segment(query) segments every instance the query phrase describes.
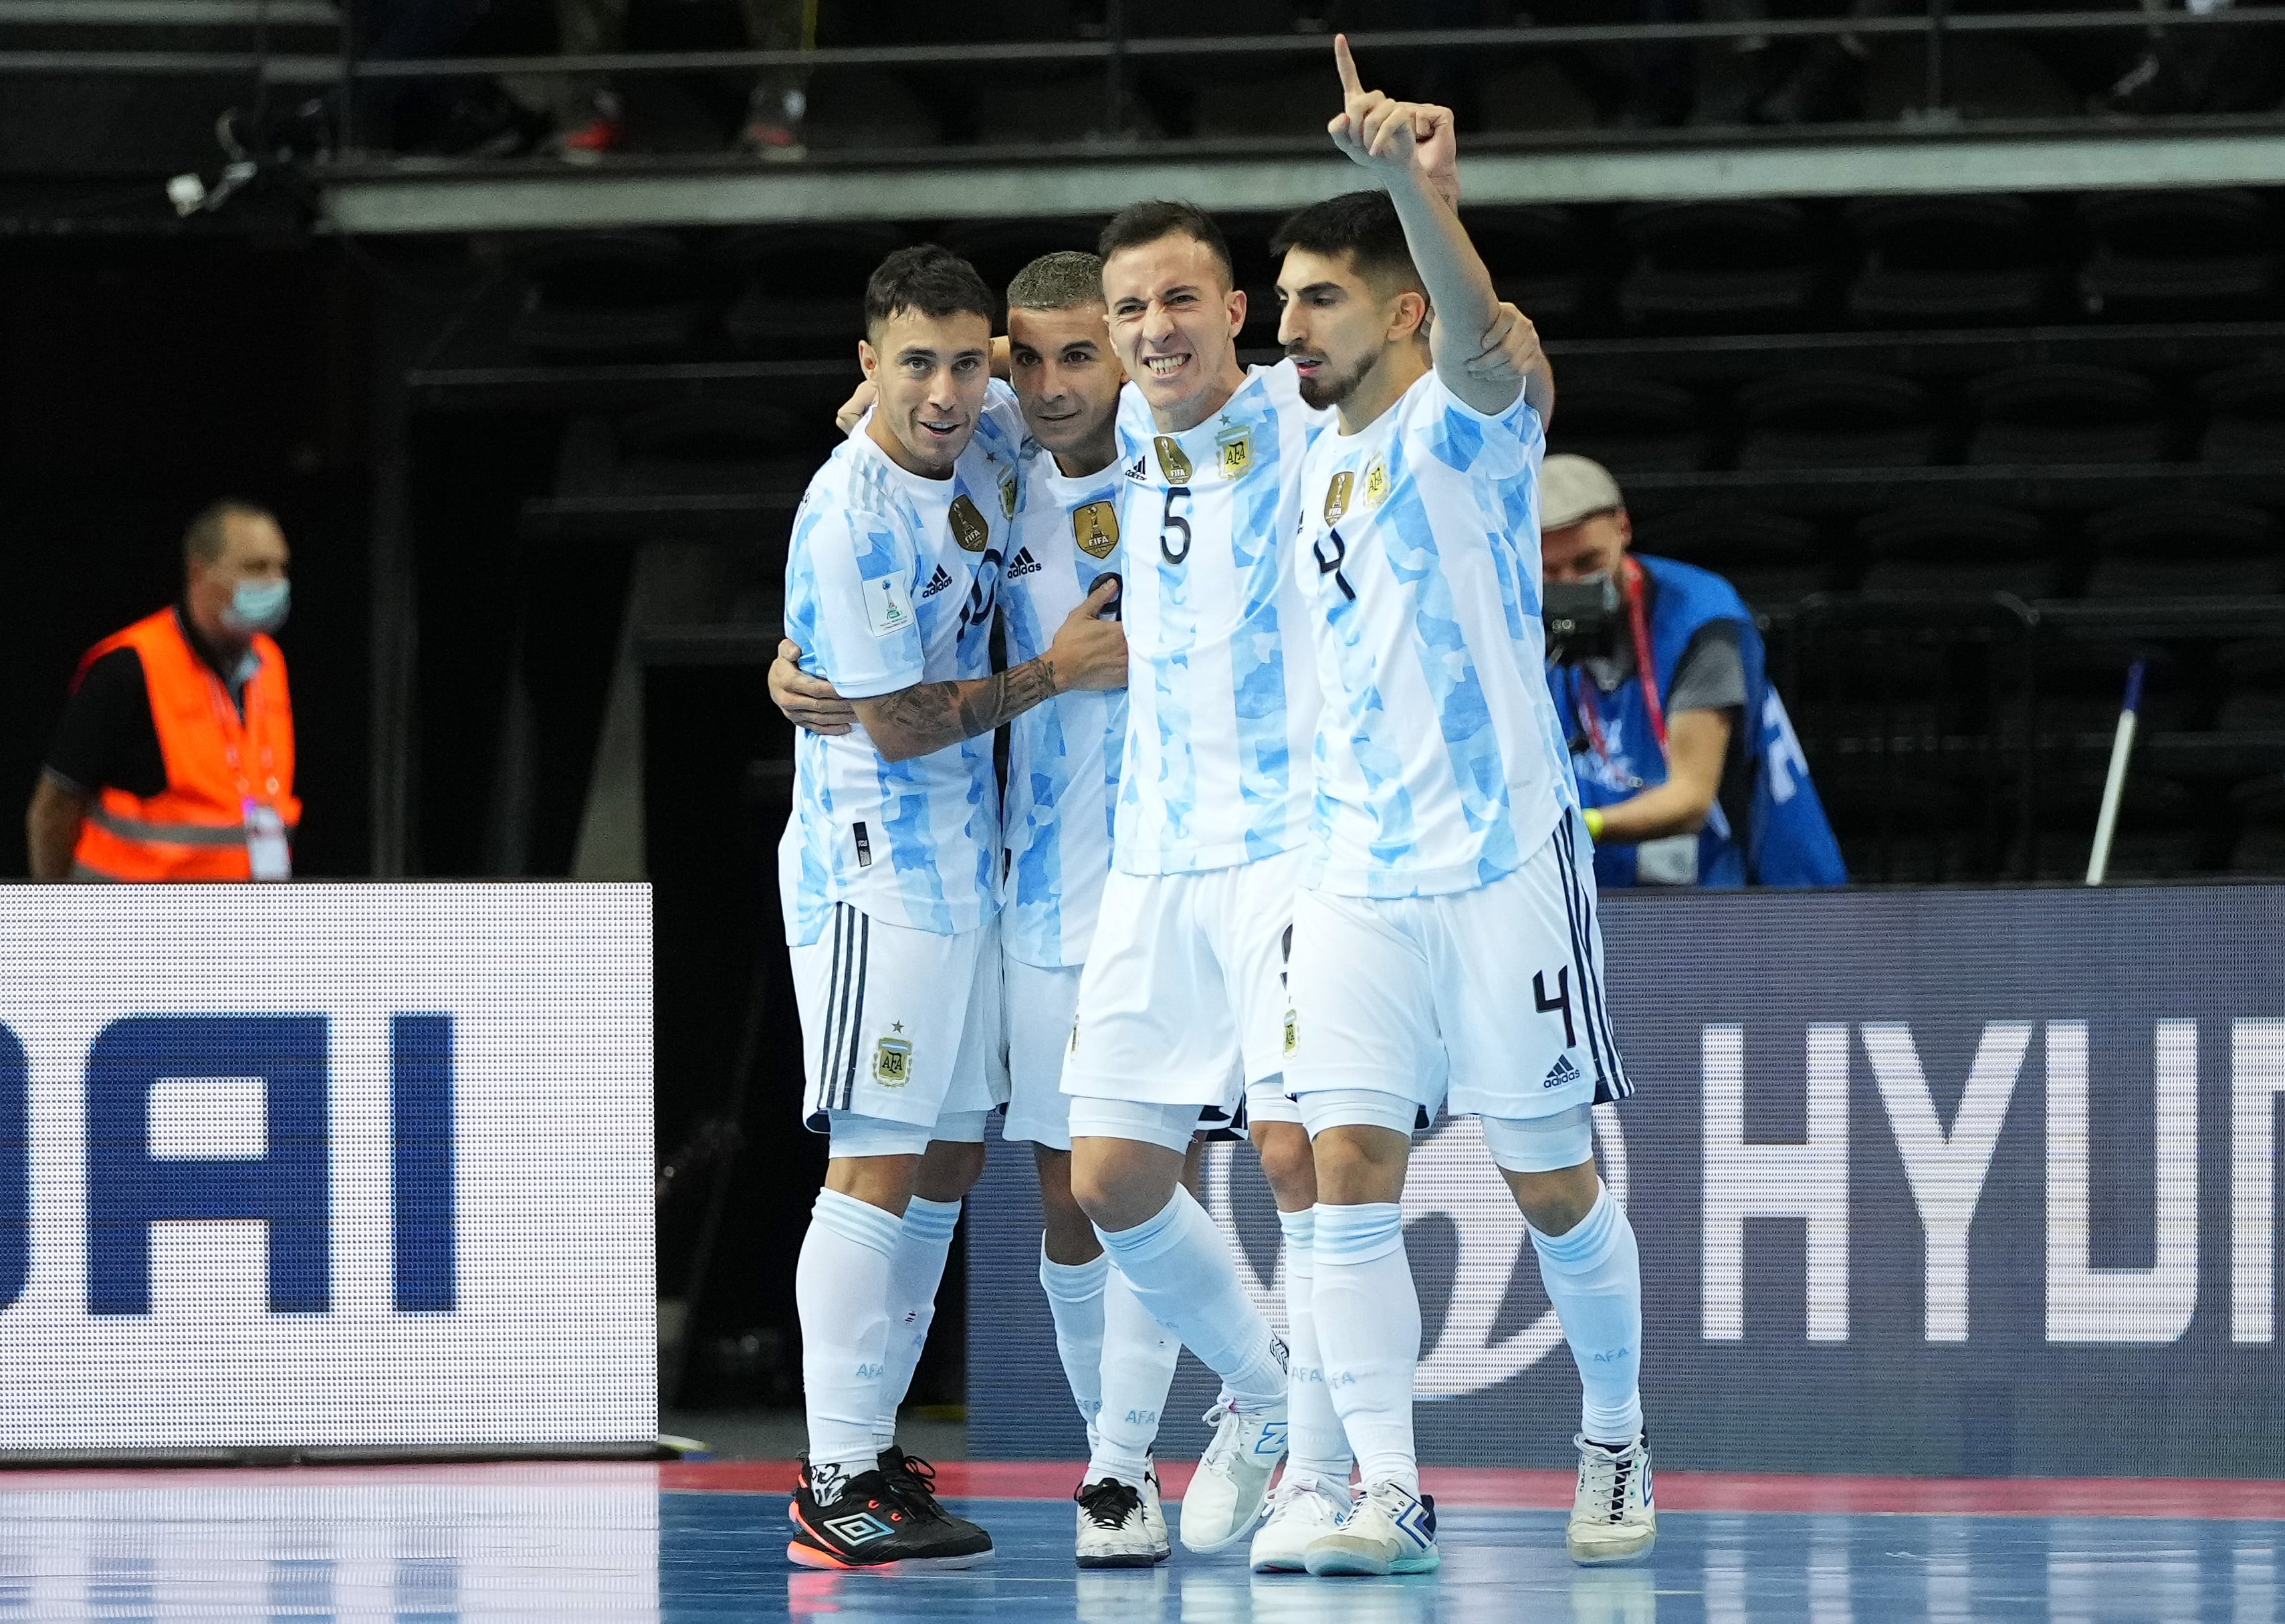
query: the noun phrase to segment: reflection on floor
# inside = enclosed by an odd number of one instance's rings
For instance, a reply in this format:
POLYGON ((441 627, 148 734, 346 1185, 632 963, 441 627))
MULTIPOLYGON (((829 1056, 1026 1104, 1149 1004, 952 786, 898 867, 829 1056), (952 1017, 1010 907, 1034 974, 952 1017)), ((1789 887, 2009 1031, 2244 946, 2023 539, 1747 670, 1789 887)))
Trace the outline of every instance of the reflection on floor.
MULTIPOLYGON (((0 1478, 0 1620, 326 1620, 419 1624, 487 1620, 657 1620, 657 1624, 833 1619, 835 1624, 1088 1620, 1108 1624, 1501 1624, 1518 1620, 1621 1624, 1762 1620, 1881 1624, 1893 1620, 2155 1620, 2246 1624, 2285 1619, 2285 1520, 2247 1518, 2245 1509, 2274 1511, 2278 1485, 2248 1485, 2243 1497, 2177 1495, 2206 1516, 2018 1515, 1721 1510, 1666 1510, 1655 1556, 1635 1569, 1578 1570, 1562 1556, 1561 1512, 1532 1505, 1455 1504, 1445 1518, 1443 1572, 1411 1580, 1337 1581, 1250 1576, 1238 1557, 1177 1557, 1156 1571, 1080 1573, 1071 1565, 1072 1506, 1060 1499, 975 1499, 962 1504, 995 1533, 998 1560, 966 1573, 905 1577, 812 1573, 787 1565, 782 1496, 682 1487, 707 1479, 686 1468, 511 1466, 241 1471, 20 1473, 0 1478)), ((1717 1496, 1718 1479, 1700 1479, 1682 1498, 1702 1507, 1717 1496)), ((1741 1504, 1782 1498, 1764 1479, 1738 1494, 1741 1504)))

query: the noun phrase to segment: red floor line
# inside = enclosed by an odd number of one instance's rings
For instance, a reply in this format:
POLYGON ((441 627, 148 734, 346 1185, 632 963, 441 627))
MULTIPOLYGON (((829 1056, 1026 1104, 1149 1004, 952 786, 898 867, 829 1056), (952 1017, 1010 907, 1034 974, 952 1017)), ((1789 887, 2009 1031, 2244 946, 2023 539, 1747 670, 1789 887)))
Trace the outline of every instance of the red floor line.
MULTIPOLYGON (((1661 1508, 1682 1511, 1892 1514, 2285 1520, 2285 1479, 1937 1479, 1660 1471, 1655 1479, 1661 1508)), ((1572 1472, 1550 1470, 1429 1468, 1423 1485, 1446 1506, 1508 1509, 1568 1509, 1574 1484, 1572 1472)), ((1082 1469, 1080 1463, 954 1462, 938 1463, 938 1489, 947 1494, 1017 1499, 1060 1499, 1070 1495, 1082 1469)), ((787 1492, 794 1476, 791 1463, 690 1462, 661 1467, 661 1487, 672 1489, 787 1492)), ((1178 1497, 1190 1468, 1170 1463, 1160 1468, 1169 1498, 1178 1497)))

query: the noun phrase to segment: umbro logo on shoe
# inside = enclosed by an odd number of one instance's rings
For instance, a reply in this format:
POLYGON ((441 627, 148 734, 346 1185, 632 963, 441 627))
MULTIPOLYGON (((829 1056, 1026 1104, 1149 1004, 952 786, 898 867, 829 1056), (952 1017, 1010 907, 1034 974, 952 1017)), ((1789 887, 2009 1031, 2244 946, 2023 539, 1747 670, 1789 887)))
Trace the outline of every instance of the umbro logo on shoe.
POLYGON ((1543 1088, 1557 1088, 1578 1080, 1582 1074, 1567 1054, 1559 1056, 1542 1083, 1543 1088))
POLYGON ((861 1545, 891 1534, 896 1531, 885 1521, 869 1512, 862 1512, 852 1515, 823 1519, 824 1529, 848 1545, 861 1545))
POLYGON ((1028 548, 1020 549, 1006 572, 1010 580, 1039 572, 1041 567, 1029 553, 1028 548))
POLYGON ((930 598, 952 586, 952 578, 945 569, 939 565, 920 595, 923 600, 930 598))

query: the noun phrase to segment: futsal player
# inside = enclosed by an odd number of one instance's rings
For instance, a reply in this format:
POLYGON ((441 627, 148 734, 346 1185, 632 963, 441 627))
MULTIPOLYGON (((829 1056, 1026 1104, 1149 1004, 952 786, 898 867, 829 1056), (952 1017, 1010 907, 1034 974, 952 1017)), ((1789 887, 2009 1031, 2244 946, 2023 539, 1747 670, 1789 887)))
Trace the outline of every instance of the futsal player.
POLYGON ((1113 589, 1101 586, 1067 616, 1044 653, 993 673, 989 632, 1021 492, 1021 416, 988 375, 994 300, 970 264, 939 248, 921 246, 889 255, 867 284, 860 364, 879 395, 874 412, 813 476, 795 521, 786 577, 787 627, 808 669, 852 702, 855 731, 797 735, 794 811, 781 844, 779 873, 805 1057, 805 1124, 831 1136, 830 1159, 797 1268, 809 1447, 792 1504, 791 1561, 817 1568, 961 1567, 990 1557, 989 1534, 938 1506, 921 1470, 879 1434, 883 1393, 901 1393, 924 1334, 961 1197, 981 1171, 984 1117, 997 1103, 989 1057, 999 1044, 998 800, 990 737, 995 728, 1059 694, 1123 684, 1127 662, 1119 627, 1097 616, 1113 589))
MULTIPOLYGON (((1111 859, 1111 822, 1127 723, 1123 690, 1069 692, 1025 712, 1010 725, 1002 822, 1004 1034, 1009 1090, 1002 1138, 1033 1144, 1045 1220, 1040 1268, 1065 1375, 1088 1430, 1091 1455, 1113 1467, 1084 1481, 1078 1495, 1076 1557, 1082 1567, 1146 1565, 1166 1558, 1171 1549, 1150 1455, 1180 1349, 1112 1268, 1070 1192, 1068 1102, 1059 1085, 1080 979, 1111 859)), ((1028 430, 1019 503, 998 604, 1009 663, 1020 663, 1048 650, 1055 629, 1120 567, 1114 420, 1123 374, 1108 342, 1098 258, 1068 251, 1042 256, 1018 271, 1008 291, 1009 373, 1028 430)), ((831 686, 798 671, 799 648, 789 642, 771 671, 771 693, 797 726, 828 734, 845 733, 854 716, 831 686)), ((885 1427, 903 1394, 882 1392, 885 1427)))
POLYGON ((1289 1082, 1314 1141, 1318 1186, 1314 1311, 1326 1371, 1362 1484, 1356 1507, 1306 1549, 1312 1574, 1424 1572, 1439 1565, 1433 1506, 1421 1496, 1411 1413, 1422 1321, 1405 1251, 1400 1202, 1414 1126, 1441 1107, 1479 1116, 1488 1147, 1522 1211, 1583 1385, 1579 1473, 1567 1548, 1583 1564, 1621 1560, 1649 1550, 1656 1518, 1637 1382, 1642 1330, 1638 1252, 1626 1216, 1598 1180, 1590 1107, 1631 1092, 1606 1018, 1591 857, 1543 670, 1535 482, 1553 388, 1543 364, 1519 382, 1469 373, 1452 336, 1480 327, 1496 300, 1489 276, 1449 202, 1419 180, 1405 110, 1360 85, 1344 39, 1336 41, 1346 104, 1330 127, 1336 144, 1382 186, 1304 208, 1279 231, 1281 333, 1307 403, 1338 409, 1338 428, 1317 436, 1304 462, 1300 579, 1325 703, 1316 729, 1316 819, 1294 917, 1289 1082))

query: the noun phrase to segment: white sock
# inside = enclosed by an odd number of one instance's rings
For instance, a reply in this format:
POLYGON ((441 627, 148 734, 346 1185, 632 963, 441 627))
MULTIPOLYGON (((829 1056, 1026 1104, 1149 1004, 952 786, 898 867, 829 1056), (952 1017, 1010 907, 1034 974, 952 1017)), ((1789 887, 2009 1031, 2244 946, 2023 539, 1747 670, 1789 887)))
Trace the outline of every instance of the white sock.
POLYGON ((1110 1268, 1103 1292, 1103 1333, 1101 1364, 1103 1405, 1085 1481, 1096 1482, 1108 1476, 1141 1488, 1182 1345, 1151 1316, 1126 1277, 1115 1267, 1110 1268))
POLYGON ((1058 1355, 1072 1395, 1085 1425, 1090 1454, 1097 1446, 1097 1417, 1103 1408, 1103 1373, 1105 1330, 1105 1282, 1111 1271, 1106 1254, 1082 1264, 1057 1264, 1048 1258, 1043 1235, 1039 1277, 1052 1315, 1058 1355))
POLYGON ((1642 1431, 1643 1416, 1638 1385, 1642 1328, 1642 1298, 1637 1244, 1627 1216, 1605 1188, 1586 1217, 1567 1233, 1555 1237, 1530 1229, 1545 1290, 1566 1333, 1582 1385, 1582 1433, 1590 1441, 1626 1446, 1642 1431))
POLYGON ((1289 1471, 1310 1473, 1335 1486, 1347 1484, 1351 1468, 1348 1443, 1325 1381, 1315 1322, 1313 1246, 1315 1208, 1296 1212, 1278 1212, 1285 1243, 1284 1297, 1289 1322, 1289 1471))
POLYGON ((804 1341, 803 1374, 813 1477, 831 1467, 849 1478, 877 1465, 874 1435, 889 1328, 891 1259, 899 1248, 902 1225, 897 1216, 844 1194, 821 1189, 802 1246, 797 1271, 797 1300, 804 1341))
POLYGON ((1333 1206, 1322 1202, 1315 1208, 1313 1307, 1315 1330, 1332 1402, 1367 1486, 1393 1479, 1416 1495, 1420 1483, 1414 1440, 1412 1399, 1422 1330, 1419 1303, 1405 1250, 1401 1207, 1394 1202, 1333 1206))
POLYGON ((890 1325, 874 1430, 876 1454, 895 1443, 899 1411, 907 1395, 935 1314, 935 1299, 962 1209, 961 1201, 938 1202, 915 1196, 908 1201, 892 1266, 889 1297, 890 1325))
POLYGON ((1127 1230, 1096 1233, 1144 1308, 1222 1378, 1241 1410, 1282 1405, 1287 1390, 1284 1351, 1265 1317, 1251 1305, 1238 1280, 1229 1243, 1190 1191, 1178 1185, 1172 1199, 1156 1216, 1127 1230))

